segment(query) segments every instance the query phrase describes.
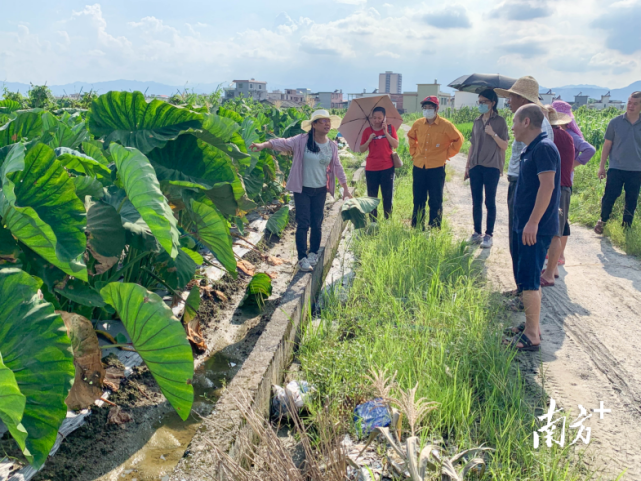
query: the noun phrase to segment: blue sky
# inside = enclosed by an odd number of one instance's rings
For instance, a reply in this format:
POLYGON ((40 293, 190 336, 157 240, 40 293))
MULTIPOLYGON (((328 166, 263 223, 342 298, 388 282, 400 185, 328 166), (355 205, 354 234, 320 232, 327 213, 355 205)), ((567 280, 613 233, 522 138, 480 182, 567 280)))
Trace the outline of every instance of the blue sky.
POLYGON ((404 90, 411 90, 416 83, 437 80, 444 84, 463 74, 475 72, 498 72, 510 76, 534 75, 542 85, 593 84, 618 88, 641 79, 641 0, 610 1, 606 0, 519 0, 455 1, 446 5, 440 1, 365 0, 204 2, 188 0, 112 0, 100 3, 71 0, 48 1, 34 0, 3 7, 0 22, 0 81, 60 84, 81 81, 93 82, 121 79, 155 81, 172 85, 212 84, 250 77, 267 81, 269 88, 306 87, 316 90, 360 91, 377 87, 377 74, 388 69, 404 74, 404 90))

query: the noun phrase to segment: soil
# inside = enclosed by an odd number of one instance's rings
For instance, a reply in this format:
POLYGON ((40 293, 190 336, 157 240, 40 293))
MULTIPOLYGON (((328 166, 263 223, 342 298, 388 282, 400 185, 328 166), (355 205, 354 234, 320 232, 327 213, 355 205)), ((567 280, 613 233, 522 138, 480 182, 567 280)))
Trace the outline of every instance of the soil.
MULTIPOLYGON (((194 379, 195 399, 192 414, 186 422, 182 422, 161 393, 151 374, 144 365, 136 368, 131 376, 123 380, 119 392, 111 394, 109 400, 119 406, 133 420, 120 425, 107 423, 110 405, 99 408, 94 406, 84 425, 67 436, 57 453, 47 461, 44 468, 33 479, 37 481, 134 480, 159 479, 171 472, 186 451, 190 441, 201 423, 201 417, 210 413, 228 381, 232 379, 252 350, 291 280, 295 267, 294 226, 292 221, 279 238, 274 236, 257 247, 264 253, 285 260, 283 264, 276 266, 263 262, 262 256, 253 250, 242 258, 253 264, 258 272, 268 272, 274 275, 272 282, 273 293, 262 310, 254 306, 239 307, 251 277, 240 273, 236 279, 228 275, 211 285, 211 295, 204 296, 198 314, 207 348, 206 352, 195 353, 196 372, 194 379), (213 289, 221 292, 229 299, 225 303, 213 294, 213 289)), ((20 454, 12 440, 6 436, 0 443, 0 451, 19 458, 20 454)))
MULTIPOLYGON (((612 246, 609 240, 580 225, 573 224, 565 253, 566 264, 559 267, 560 278, 555 280, 555 286, 543 288, 541 327, 543 338, 541 353, 519 353, 520 368, 533 389, 545 390, 567 414, 566 445, 573 441, 578 431, 568 427, 578 417, 580 404, 593 416, 583 424, 591 428, 591 441, 583 461, 592 469, 603 474, 605 479, 613 479, 627 469, 627 473, 621 479, 641 479, 641 361, 641 332, 636 328, 641 310, 641 261, 612 246), (601 415, 590 411, 601 406, 612 411, 601 415)), ((505 291, 515 289, 508 243, 507 179, 502 175, 497 194, 497 219, 494 236, 494 246, 490 249, 477 249, 477 259, 484 264, 492 289, 505 291)), ((458 155, 450 161, 448 169, 453 172, 452 179, 446 185, 445 217, 461 237, 466 239, 473 233, 471 193, 469 183, 462 180, 467 156, 458 155)), ((517 325, 526 320, 523 312, 512 314, 512 324, 517 325)), ((581 450, 586 447, 580 439, 574 447, 581 450)))

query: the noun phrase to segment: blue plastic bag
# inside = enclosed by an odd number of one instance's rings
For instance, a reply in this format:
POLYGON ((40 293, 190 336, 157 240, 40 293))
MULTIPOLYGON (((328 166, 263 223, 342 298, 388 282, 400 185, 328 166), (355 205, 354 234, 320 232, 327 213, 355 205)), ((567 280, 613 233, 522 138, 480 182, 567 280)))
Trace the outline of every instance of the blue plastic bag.
POLYGON ((388 427, 391 423, 391 419, 387 408, 382 398, 377 398, 359 405, 354 410, 354 421, 364 436, 368 436, 375 427, 388 427))

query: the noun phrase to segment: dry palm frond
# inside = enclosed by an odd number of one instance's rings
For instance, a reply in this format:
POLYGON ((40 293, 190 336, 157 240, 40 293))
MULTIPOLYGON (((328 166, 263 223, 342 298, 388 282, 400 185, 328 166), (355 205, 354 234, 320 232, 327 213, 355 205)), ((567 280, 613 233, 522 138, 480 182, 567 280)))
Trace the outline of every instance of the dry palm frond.
POLYGON ((416 399, 416 392, 418 388, 418 382, 414 387, 406 391, 400 389, 400 394, 399 398, 390 398, 390 400, 393 404, 397 405, 401 412, 403 412, 407 418, 410 428, 411 436, 416 436, 416 427, 429 412, 437 408, 438 402, 429 401, 425 398, 416 399))
POLYGON ((387 402, 391 399, 389 395, 392 389, 396 387, 395 379, 397 374, 397 370, 393 375, 386 377, 387 373, 387 369, 376 370, 374 367, 369 370, 370 375, 365 376, 371 383, 378 396, 387 402))
MULTIPOLYGON (((440 448, 433 446, 429 446, 429 449, 423 449, 426 454, 423 460, 424 465, 438 471, 437 463, 433 463, 428 459, 433 458, 440 466, 440 470, 441 476, 444 481, 464 481, 467 474, 476 470, 481 477, 485 470, 485 459, 478 457, 474 458, 463 464, 463 456, 470 454, 474 454, 480 451, 494 451, 494 449, 481 446, 481 447, 465 450, 449 458, 442 457, 440 448), (462 464, 463 468, 457 471, 456 464, 462 464)), ((423 467, 421 472, 426 472, 423 467)), ((420 457, 423 458, 423 452, 420 457)))
POLYGON ((273 103, 273 105, 276 109, 280 109, 282 105, 282 101, 279 100, 275 100, 273 103))
POLYGON ((344 481, 347 468, 346 454, 338 436, 339 430, 329 423, 327 413, 321 413, 315 422, 319 429, 317 442, 313 447, 311 440, 292 400, 288 398, 289 410, 305 454, 305 462, 302 468, 297 467, 290 453, 284 446, 267 420, 254 411, 249 400, 245 398, 240 400, 236 399, 237 408, 261 443, 257 447, 251 444, 244 444, 239 451, 246 453, 243 460, 237 461, 223 452, 212 442, 208 441, 212 448, 216 469, 216 475, 209 474, 209 479, 248 481, 344 481), (259 469, 244 469, 243 464, 252 465, 259 469))

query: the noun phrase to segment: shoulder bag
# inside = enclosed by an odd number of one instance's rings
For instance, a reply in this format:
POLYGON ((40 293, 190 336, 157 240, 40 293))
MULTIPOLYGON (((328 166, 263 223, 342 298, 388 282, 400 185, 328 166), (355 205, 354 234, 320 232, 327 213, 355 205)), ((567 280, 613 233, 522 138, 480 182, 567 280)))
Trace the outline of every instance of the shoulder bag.
MULTIPOLYGON (((397 152, 392 152, 391 156, 392 158, 394 168, 399 168, 403 167, 403 163, 400 157, 397 152)), ((388 125, 388 131, 391 136, 392 131, 391 130, 391 125, 388 125)))

